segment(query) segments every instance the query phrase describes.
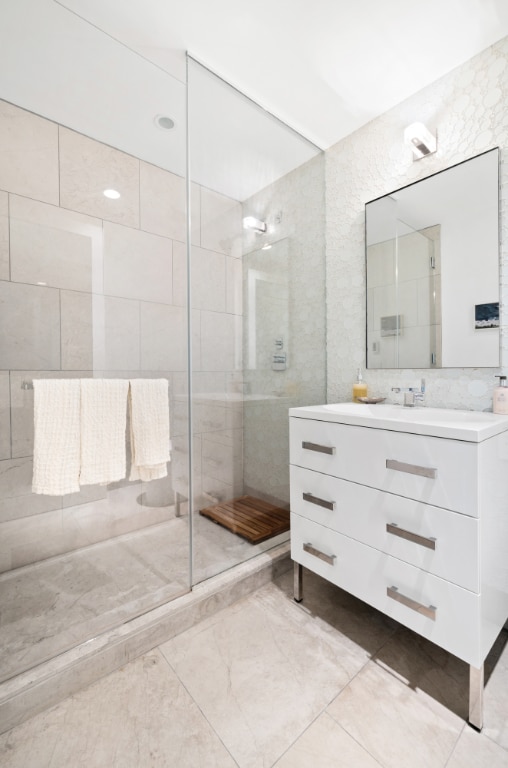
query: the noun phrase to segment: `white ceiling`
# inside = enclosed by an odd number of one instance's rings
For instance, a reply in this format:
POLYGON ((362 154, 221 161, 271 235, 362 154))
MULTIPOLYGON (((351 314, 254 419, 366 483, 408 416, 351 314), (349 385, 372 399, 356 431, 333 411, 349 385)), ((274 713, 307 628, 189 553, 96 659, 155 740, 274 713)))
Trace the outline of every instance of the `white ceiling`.
MULTIPOLYGON (((185 103, 186 51, 319 147, 329 146, 501 38, 508 35, 508 2, 504 0, 428 0, 420 4, 397 0, 239 0, 0 0, 0 97, 180 174, 185 174, 185 103), (169 114, 177 124, 169 135, 153 127, 154 114, 169 114)), ((317 149, 246 100, 235 97, 220 82, 193 68, 190 88, 192 178, 241 201, 310 158, 317 149)))
POLYGON ((62 4, 142 53, 182 79, 184 74, 182 53, 187 50, 214 71, 322 148, 326 148, 508 34, 508 2, 502 0, 342 0, 183 0, 61 0, 62 4))

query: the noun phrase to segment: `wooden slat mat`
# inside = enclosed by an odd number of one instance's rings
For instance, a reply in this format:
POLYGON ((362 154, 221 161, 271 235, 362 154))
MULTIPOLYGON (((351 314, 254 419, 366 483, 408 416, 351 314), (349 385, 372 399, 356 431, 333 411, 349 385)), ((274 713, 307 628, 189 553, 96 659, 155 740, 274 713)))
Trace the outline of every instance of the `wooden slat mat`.
POLYGON ((199 513, 253 543, 258 543, 290 529, 290 515, 289 511, 252 496, 242 496, 207 508, 201 509, 199 513))

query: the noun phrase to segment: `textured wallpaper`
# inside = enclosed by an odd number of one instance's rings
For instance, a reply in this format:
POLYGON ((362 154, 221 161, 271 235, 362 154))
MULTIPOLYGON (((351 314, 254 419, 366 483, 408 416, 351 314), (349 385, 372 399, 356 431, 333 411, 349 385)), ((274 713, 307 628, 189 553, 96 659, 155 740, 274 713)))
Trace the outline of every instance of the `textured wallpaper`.
POLYGON ((423 376, 426 380, 426 404, 430 406, 464 408, 479 410, 491 408, 495 373, 508 373, 508 168, 505 154, 508 147, 508 37, 504 39, 338 143, 326 153, 327 265, 327 401, 334 402, 349 400, 357 366, 365 368, 366 298, 364 241, 364 204, 370 200, 497 146, 501 149, 500 204, 501 219, 500 236, 501 369, 479 368, 428 370, 367 370, 365 376, 371 394, 381 394, 393 402, 399 402, 402 396, 391 392, 391 387, 417 384, 423 376), (423 122, 438 135, 438 153, 413 163, 411 150, 404 145, 403 128, 415 121, 423 122))

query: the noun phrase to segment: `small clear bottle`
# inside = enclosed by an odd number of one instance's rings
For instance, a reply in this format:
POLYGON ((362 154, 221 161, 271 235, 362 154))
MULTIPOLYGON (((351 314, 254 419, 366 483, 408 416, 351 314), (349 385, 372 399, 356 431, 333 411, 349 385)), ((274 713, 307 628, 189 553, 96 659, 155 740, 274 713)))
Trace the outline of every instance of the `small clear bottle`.
MULTIPOLYGON (((352 397, 353 402, 360 403, 360 397, 367 397, 367 384, 363 380, 360 367, 358 368, 357 375, 357 381, 353 384, 352 397)), ((508 395, 508 388, 507 393, 508 395)))

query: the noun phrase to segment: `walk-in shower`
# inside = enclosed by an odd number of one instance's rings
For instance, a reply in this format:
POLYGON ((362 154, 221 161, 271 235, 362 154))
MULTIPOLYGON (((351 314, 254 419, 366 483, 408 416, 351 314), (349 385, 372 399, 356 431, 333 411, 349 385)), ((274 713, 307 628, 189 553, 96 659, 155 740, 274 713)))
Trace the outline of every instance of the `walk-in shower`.
POLYGON ((325 396, 324 222, 324 162, 318 149, 196 62, 182 56, 181 81, 55 3, 20 0, 6 14, 0 56, 0 388, 0 645, 0 680, 5 681, 187 592, 192 586, 281 542, 288 532, 253 543, 199 512, 244 496, 287 511, 288 505, 287 411, 290 406, 322 402, 325 396), (167 379, 172 450, 167 477, 147 482, 123 480, 105 485, 86 485, 79 492, 57 496, 32 493, 34 379, 167 379), (243 229, 242 218, 250 215, 266 223, 265 231, 243 229))

